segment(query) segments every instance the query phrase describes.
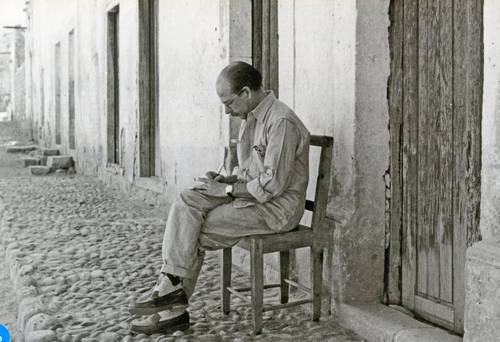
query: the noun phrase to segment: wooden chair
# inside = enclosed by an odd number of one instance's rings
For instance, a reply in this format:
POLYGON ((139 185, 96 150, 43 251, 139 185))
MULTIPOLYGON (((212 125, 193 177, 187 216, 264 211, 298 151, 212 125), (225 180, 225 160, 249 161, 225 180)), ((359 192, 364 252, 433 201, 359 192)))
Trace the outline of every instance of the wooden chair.
POLYGON ((321 313, 321 302, 323 251, 331 237, 325 223, 326 207, 330 178, 333 138, 326 136, 311 136, 310 146, 319 146, 321 150, 318 175, 315 194, 315 201, 306 201, 305 209, 312 212, 312 223, 310 227, 302 225, 291 231, 283 233, 250 236, 241 240, 238 245, 250 252, 251 274, 251 287, 241 288, 231 288, 232 248, 226 248, 222 250, 221 284, 222 288, 222 311, 227 314, 230 310, 230 298, 231 294, 252 305, 254 334, 260 334, 262 330, 262 312, 286 308, 312 302, 313 310, 312 320, 318 321, 321 313), (290 250, 310 246, 311 270, 311 279, 312 289, 308 288, 289 279, 289 262, 290 250), (263 264, 263 254, 280 251, 280 283, 264 285, 263 264), (281 297, 281 304, 264 306, 263 299, 263 289, 280 287, 281 297), (310 298, 288 303, 289 295, 289 286, 293 286, 310 294, 310 298), (251 290, 250 299, 240 293, 251 290))

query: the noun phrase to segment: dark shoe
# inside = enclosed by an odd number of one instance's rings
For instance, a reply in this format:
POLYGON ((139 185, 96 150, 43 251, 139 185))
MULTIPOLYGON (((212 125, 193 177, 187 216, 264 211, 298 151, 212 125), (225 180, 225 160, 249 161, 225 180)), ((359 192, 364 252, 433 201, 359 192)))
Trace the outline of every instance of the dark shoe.
POLYGON ((129 310, 132 314, 141 315, 150 315, 162 311, 176 309, 180 308, 184 308, 188 306, 188 299, 184 290, 181 288, 166 294, 162 296, 153 296, 148 300, 141 302, 134 303, 130 306, 129 310))
POLYGON ((132 321, 130 328, 130 332, 134 334, 145 334, 149 335, 156 334, 171 334, 179 330, 183 331, 189 328, 189 314, 185 312, 178 316, 165 320, 161 320, 158 314, 153 315, 144 320, 138 321, 132 321))

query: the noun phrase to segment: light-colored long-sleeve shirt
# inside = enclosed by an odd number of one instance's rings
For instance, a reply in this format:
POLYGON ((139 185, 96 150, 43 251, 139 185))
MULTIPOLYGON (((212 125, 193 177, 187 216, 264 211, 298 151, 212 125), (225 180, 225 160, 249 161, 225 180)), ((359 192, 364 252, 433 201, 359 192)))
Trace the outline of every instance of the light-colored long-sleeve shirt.
POLYGON ((256 200, 237 199, 233 202, 233 206, 238 207, 257 206, 267 224, 272 230, 280 232, 293 229, 299 222, 304 212, 305 198, 309 174, 309 148, 310 136, 308 131, 294 112, 287 106, 276 98, 273 93, 269 92, 262 102, 249 114, 240 127, 239 141, 237 150, 239 163, 238 180, 246 182, 247 190, 256 200))

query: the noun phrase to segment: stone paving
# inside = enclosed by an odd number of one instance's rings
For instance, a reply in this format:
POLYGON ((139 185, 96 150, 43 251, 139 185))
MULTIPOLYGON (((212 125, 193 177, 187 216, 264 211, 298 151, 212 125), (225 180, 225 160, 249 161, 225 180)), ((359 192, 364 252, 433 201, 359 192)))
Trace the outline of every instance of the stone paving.
POLYGON ((11 333, 16 331, 17 303, 14 296, 12 283, 11 283, 7 266, 0 256, 0 275, 0 323, 7 327, 7 328, 11 333))
MULTIPOLYGON (((128 311, 128 304, 151 289, 156 280, 161 260, 161 243, 166 213, 164 208, 155 208, 140 202, 127 199, 125 195, 105 186, 95 179, 76 175, 29 176, 21 166, 21 156, 7 156, 0 146, 0 164, 10 160, 11 165, 0 165, 0 255, 8 267, 13 285, 12 292, 18 305, 17 322, 10 322, 19 332, 19 340, 34 341, 92 342, 97 341, 283 341, 363 341, 360 337, 341 327, 329 317, 323 317, 319 323, 309 321, 310 315, 301 308, 265 313, 263 334, 252 337, 251 312, 236 298, 232 299, 232 313, 226 316, 220 310, 219 252, 208 253, 196 290, 190 302, 191 327, 186 331, 169 335, 129 335, 129 323, 133 318, 128 311)), ((246 273, 235 272, 234 283, 248 283, 246 273)), ((277 292, 270 292, 266 299, 278 301, 277 292)), ((15 308, 11 295, 9 308, 15 308)), ((0 291, 5 275, 0 276, 0 291)), ((0 309, 0 320, 4 317, 0 309)))

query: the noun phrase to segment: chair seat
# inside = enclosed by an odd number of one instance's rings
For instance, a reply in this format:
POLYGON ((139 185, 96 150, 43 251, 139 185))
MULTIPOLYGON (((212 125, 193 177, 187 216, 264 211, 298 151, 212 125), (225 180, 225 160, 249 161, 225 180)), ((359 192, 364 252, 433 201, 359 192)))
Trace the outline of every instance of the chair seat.
POLYGON ((263 253, 269 253, 279 251, 284 251, 292 249, 311 246, 313 242, 314 233, 311 228, 303 225, 298 225, 294 230, 282 233, 260 234, 246 237, 240 240, 238 246, 249 251, 251 247, 251 240, 262 240, 263 246, 263 253))

